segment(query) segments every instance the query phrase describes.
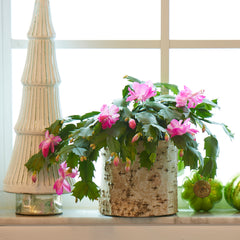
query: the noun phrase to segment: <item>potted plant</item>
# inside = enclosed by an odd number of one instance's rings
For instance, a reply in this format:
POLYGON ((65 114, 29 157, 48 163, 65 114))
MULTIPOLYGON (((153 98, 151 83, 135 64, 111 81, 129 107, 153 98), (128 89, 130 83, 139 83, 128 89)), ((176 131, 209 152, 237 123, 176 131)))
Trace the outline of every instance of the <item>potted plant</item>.
MULTIPOLYGON (((158 152, 159 143, 170 144, 179 152, 177 161, 180 168, 188 166, 192 169, 197 169, 201 175, 213 178, 216 174, 216 161, 218 154, 218 141, 209 128, 210 124, 220 124, 231 139, 233 135, 225 124, 211 122, 212 110, 218 108, 217 100, 206 100, 203 90, 195 93, 185 86, 181 92, 175 84, 143 82, 130 76, 124 76, 129 82, 122 91, 122 98, 114 101, 111 106, 103 105, 100 111, 92 111, 81 116, 79 115, 70 116, 65 119, 59 119, 46 129, 46 138, 40 145, 40 151, 29 159, 25 166, 33 173, 33 180, 43 167, 46 162, 50 165, 59 164, 59 173, 61 177, 53 186, 58 194, 62 194, 63 190, 70 191, 75 198, 81 200, 85 197, 94 200, 100 198, 100 190, 93 180, 95 168, 93 163, 98 161, 102 149, 106 149, 109 154, 108 163, 117 168, 121 165, 126 173, 133 175, 132 169, 136 158, 139 165, 138 169, 152 169, 158 158, 158 152), (206 134, 204 141, 205 157, 200 153, 196 139, 199 130, 206 134), (66 181, 66 177, 75 177, 79 172, 79 177, 72 190, 66 181), (168 90, 171 94, 164 94, 168 90)), ((163 201, 158 193, 158 201, 163 201)), ((164 171, 169 173, 168 169, 164 171)))

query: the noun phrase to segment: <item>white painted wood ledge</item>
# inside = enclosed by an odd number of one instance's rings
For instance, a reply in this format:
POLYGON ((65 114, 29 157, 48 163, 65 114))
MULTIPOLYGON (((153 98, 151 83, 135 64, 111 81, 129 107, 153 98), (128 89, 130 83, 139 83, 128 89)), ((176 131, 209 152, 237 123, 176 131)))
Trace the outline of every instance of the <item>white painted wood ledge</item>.
POLYGON ((208 213, 196 213, 191 210, 179 210, 176 215, 158 217, 136 218, 116 217, 112 217, 101 215, 98 210, 85 210, 81 209, 79 210, 73 209, 75 210, 64 210, 63 214, 59 215, 51 216, 28 216, 16 215, 14 210, 0 210, 0 227, 3 226, 149 226, 172 225, 226 225, 240 225, 240 214, 233 209, 223 210, 219 209, 208 213))
MULTIPOLYGON (((161 217, 138 218, 110 217, 101 215, 97 209, 86 210, 84 209, 77 209, 77 207, 83 207, 82 204, 73 205, 74 209, 69 209, 65 207, 62 215, 50 216, 24 216, 16 215, 13 207, 14 203, 14 195, 6 193, 1 196, 9 199, 8 203, 3 203, 0 197, 0 240, 6 240, 13 239, 24 240, 32 238, 35 240, 49 239, 53 238, 58 240, 75 239, 78 235, 81 239, 92 240, 100 239, 109 240, 127 239, 136 240, 156 239, 159 240, 199 240, 204 238, 214 240, 224 240, 229 237, 232 240, 239 240, 240 232, 240 215, 235 209, 227 209, 225 210, 217 209, 208 213, 195 213, 189 210, 180 210, 176 215, 161 217)), ((93 204, 95 208, 98 206, 93 204)))
POLYGON ((113 217, 102 216, 97 210, 65 210, 63 215, 47 217, 16 216, 14 211, 6 210, 0 210, 0 240, 16 239, 20 240, 31 239, 37 240, 48 239, 57 239, 59 240, 74 239, 78 236, 82 239, 92 240, 101 239, 108 240, 133 239, 144 240, 148 239, 169 240, 200 240, 204 239, 219 240, 224 240, 228 238, 232 240, 239 240, 240 230, 240 216, 234 211, 219 211, 207 214, 196 214, 191 211, 179 211, 176 215, 165 217, 135 218, 113 217))

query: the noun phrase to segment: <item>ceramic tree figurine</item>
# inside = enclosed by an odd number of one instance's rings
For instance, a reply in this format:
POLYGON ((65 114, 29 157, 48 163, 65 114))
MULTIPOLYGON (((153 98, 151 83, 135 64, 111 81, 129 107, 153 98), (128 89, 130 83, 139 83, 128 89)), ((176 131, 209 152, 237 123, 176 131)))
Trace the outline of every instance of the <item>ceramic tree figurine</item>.
POLYGON ((55 165, 48 169, 45 165, 45 170, 34 174, 29 173, 24 165, 31 155, 39 151, 39 143, 45 139, 45 128, 61 116, 59 100, 59 91, 58 87, 60 80, 55 53, 55 45, 54 41, 55 35, 51 20, 49 2, 48 0, 36 0, 31 25, 28 34, 28 48, 27 57, 24 70, 22 77, 23 91, 21 108, 18 120, 15 126, 16 138, 11 161, 4 182, 4 191, 11 192, 17 194, 17 199, 16 212, 19 214, 41 215, 50 214, 58 214, 62 212, 60 197, 56 193, 53 187, 54 182, 59 178, 58 169, 55 165))

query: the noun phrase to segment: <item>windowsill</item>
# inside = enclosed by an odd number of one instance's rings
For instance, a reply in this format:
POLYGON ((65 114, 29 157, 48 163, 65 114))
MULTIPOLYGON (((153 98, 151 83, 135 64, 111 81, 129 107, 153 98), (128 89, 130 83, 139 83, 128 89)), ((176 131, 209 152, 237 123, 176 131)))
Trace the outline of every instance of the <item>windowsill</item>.
POLYGON ((143 225, 146 226, 169 225, 228 225, 240 225, 240 215, 235 209, 231 209, 221 210, 219 209, 208 213, 196 213, 190 210, 180 210, 176 215, 159 217, 139 218, 111 217, 101 215, 98 210, 64 210, 63 214, 59 215, 51 216, 21 216, 15 214, 14 210, 0 210, 0 226, 139 226, 143 225))
POLYGON ((155 240, 177 240, 200 240, 204 239, 219 240, 224 240, 228 239, 235 240, 239 240, 240 232, 239 223, 240 225, 240 216, 235 210, 219 210, 205 214, 204 213, 196 214, 191 211, 179 211, 175 216, 161 217, 139 218, 107 217, 103 216, 96 210, 65 210, 62 215, 45 217, 21 216, 16 216, 13 210, 0 210, 0 230, 1 234, 0 239, 12 239, 25 240, 30 238, 34 238, 34 240, 51 239, 65 240, 68 239, 75 239, 78 235, 81 239, 94 240, 98 239, 111 240, 133 239, 144 240, 148 239, 155 240))
POLYGON ((15 194, 8 193, 0 191, 0 227, 5 226, 49 226, 117 226, 151 226, 170 225, 168 226, 176 225, 202 225, 206 224, 215 225, 240 225, 240 214, 237 210, 230 208, 224 199, 215 205, 213 210, 208 213, 196 213, 189 209, 189 204, 185 201, 181 201, 181 188, 179 188, 178 195, 178 206, 180 210, 176 215, 170 216, 143 218, 134 218, 114 217, 104 216, 99 213, 98 209, 98 205, 96 201, 90 203, 85 199, 82 200, 81 205, 75 203, 73 198, 68 194, 63 195, 63 214, 52 216, 24 216, 15 214, 15 194))

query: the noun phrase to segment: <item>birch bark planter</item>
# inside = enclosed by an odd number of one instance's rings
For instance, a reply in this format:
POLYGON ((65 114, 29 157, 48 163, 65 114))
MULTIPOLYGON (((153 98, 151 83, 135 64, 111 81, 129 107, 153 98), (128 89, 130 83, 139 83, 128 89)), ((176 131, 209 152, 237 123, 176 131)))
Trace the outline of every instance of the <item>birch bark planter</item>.
MULTIPOLYGON (((138 157, 131 166, 131 170, 128 172, 125 171, 125 164, 121 162, 117 167, 111 162, 107 160, 109 158, 105 153, 104 180, 101 187, 101 197, 99 200, 99 209, 101 214, 111 216, 134 217, 143 217, 158 216, 171 215, 177 213, 177 152, 175 146, 170 143, 161 140, 159 143, 156 162, 155 162, 153 167, 149 170, 145 168, 140 168, 138 157)), ((138 152, 141 152, 141 146, 139 146, 138 152)))

